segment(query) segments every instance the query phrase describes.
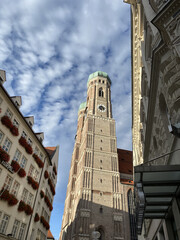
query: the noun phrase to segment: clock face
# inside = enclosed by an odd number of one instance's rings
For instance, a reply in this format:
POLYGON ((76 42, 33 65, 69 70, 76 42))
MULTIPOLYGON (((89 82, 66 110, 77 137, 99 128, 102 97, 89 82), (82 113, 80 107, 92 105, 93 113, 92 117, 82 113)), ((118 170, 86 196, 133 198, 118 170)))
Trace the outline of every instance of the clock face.
POLYGON ((103 105, 98 105, 98 110, 101 112, 105 112, 106 111, 106 107, 103 105))

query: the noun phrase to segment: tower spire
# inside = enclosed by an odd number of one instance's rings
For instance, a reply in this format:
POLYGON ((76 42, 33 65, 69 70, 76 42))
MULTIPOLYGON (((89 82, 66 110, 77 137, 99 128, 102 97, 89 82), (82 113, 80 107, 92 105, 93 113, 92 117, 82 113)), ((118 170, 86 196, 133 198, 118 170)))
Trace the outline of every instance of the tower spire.
POLYGON ((105 240, 115 239, 114 236, 123 237, 124 233, 123 231, 122 198, 120 182, 120 177, 118 163, 117 149, 115 127, 115 121, 112 117, 111 96, 111 81, 107 73, 98 71, 89 75, 87 86, 87 101, 80 105, 78 113, 78 123, 75 143, 73 152, 66 197, 64 211, 60 240, 78 240, 83 239, 88 240, 92 239, 92 235, 98 231, 101 237, 100 239, 105 240))

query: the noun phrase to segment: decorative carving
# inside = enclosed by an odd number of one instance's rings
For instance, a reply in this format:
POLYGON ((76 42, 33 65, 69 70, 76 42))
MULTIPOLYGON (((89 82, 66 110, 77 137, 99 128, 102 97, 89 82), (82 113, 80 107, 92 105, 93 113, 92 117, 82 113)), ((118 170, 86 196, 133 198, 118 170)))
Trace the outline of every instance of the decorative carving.
POLYGON ((114 221, 123 221, 123 219, 122 215, 114 215, 114 221))
POLYGON ((81 211, 81 217, 90 217, 90 212, 85 211, 81 211))

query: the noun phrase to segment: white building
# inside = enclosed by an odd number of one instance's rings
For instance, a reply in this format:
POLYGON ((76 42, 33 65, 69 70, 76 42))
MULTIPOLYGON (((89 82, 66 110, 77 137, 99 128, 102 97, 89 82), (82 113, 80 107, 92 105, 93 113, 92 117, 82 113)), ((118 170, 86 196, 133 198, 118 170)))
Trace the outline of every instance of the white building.
POLYGON ((4 71, 0 70, 0 239, 17 239, 22 240, 26 239, 37 240, 46 239, 50 219, 57 180, 58 157, 59 147, 51 147, 45 148, 42 143, 44 137, 43 133, 35 133, 32 128, 34 121, 34 117, 24 117, 21 113, 19 109, 21 105, 21 97, 10 97, 5 89, 4 90, 3 84, 6 80, 6 76, 4 71))
POLYGON ((132 112, 133 156, 135 183, 137 214, 138 239, 157 240, 173 240, 180 239, 180 164, 179 160, 180 152, 180 0, 124 0, 124 2, 131 4, 131 10, 132 70, 132 112))

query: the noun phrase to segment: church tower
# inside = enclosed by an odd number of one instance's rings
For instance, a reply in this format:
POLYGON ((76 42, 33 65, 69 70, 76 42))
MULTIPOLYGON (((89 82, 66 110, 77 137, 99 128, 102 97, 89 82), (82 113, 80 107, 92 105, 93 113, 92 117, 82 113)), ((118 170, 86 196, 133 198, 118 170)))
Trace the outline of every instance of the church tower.
POLYGON ((99 239, 103 240, 120 239, 131 239, 129 238, 124 238, 124 231, 123 203, 124 201, 122 192, 123 188, 120 183, 120 176, 118 162, 115 125, 115 121, 112 117, 111 94, 111 81, 106 72, 97 71, 89 76, 87 84, 87 101, 80 105, 78 113, 78 121, 77 130, 70 171, 66 197, 61 231, 60 240, 84 240, 99 239))

